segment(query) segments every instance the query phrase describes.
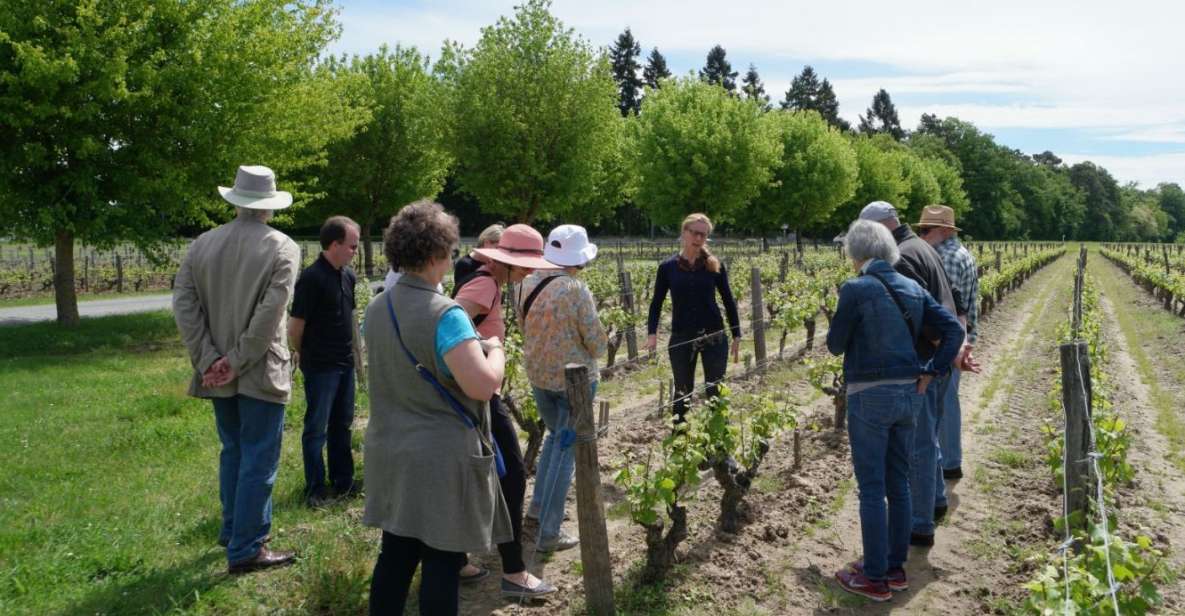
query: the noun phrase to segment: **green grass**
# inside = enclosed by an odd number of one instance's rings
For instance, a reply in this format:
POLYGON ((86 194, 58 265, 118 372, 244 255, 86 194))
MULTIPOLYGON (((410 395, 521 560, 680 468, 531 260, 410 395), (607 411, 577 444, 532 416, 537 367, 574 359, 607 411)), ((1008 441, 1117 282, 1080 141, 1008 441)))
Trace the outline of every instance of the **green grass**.
POLYGON ((52 323, 0 328, 0 390, 5 392, 5 408, 0 420, 0 590, 0 614, 87 613, 247 613, 282 610, 361 614, 376 547, 375 531, 360 526, 342 503, 327 511, 311 511, 301 506, 302 476, 299 433, 304 406, 299 384, 288 410, 280 472, 274 494, 273 545, 299 550, 300 562, 287 570, 234 578, 225 575, 225 552, 215 544, 221 519, 216 475, 219 446, 209 403, 185 395, 191 370, 168 313, 152 313, 86 320, 75 330, 62 330, 52 323))
POLYGON ((1004 449, 997 449, 990 454, 989 459, 996 463, 1012 469, 1021 469, 1033 465, 1033 458, 1029 454, 1019 451, 1004 449))
POLYGON ((1164 339, 1178 345, 1185 327, 1185 320, 1169 312, 1153 306, 1139 307, 1138 296, 1145 294, 1120 270, 1104 258, 1092 254, 1095 276, 1103 293, 1111 302, 1118 326, 1128 351, 1135 362, 1140 378, 1148 387, 1150 402, 1157 412, 1156 429, 1168 440, 1170 461, 1180 470, 1185 471, 1185 423, 1179 413, 1180 403, 1173 394, 1160 386, 1160 374, 1164 374, 1177 384, 1185 382, 1185 366, 1174 359, 1154 363, 1147 350, 1150 341, 1164 339))

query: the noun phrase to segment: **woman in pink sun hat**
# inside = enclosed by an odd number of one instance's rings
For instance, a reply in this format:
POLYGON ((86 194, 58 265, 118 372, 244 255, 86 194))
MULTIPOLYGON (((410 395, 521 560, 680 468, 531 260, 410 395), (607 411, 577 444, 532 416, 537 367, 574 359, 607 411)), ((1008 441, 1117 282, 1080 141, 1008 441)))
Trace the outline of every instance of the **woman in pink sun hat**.
MULTIPOLYGON (((528 225, 516 224, 503 229, 496 246, 473 251, 488 260, 477 269, 456 279, 453 296, 473 321, 476 331, 482 338, 504 340, 507 332, 502 309, 502 288, 507 284, 518 284, 536 269, 556 269, 554 265, 543 259, 544 242, 540 233, 528 225)), ((515 426, 500 399, 500 394, 495 394, 490 400, 491 432, 504 457, 506 473, 498 480, 509 510, 514 540, 497 544, 502 566, 501 593, 507 598, 533 598, 556 592, 555 587, 530 573, 523 558, 522 541, 522 519, 526 485, 526 471, 515 426)), ((486 577, 489 571, 467 562, 460 572, 461 582, 475 582, 486 577)))

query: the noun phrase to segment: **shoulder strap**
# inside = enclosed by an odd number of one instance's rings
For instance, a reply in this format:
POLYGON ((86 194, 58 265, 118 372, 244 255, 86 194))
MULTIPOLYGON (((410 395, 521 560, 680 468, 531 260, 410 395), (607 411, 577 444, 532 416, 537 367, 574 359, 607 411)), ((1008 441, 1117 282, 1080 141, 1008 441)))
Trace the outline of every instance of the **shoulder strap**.
POLYGON ((404 344, 389 292, 386 299, 389 315, 393 324, 398 342, 410 362, 414 365, 417 372, 424 380, 430 383, 437 392, 453 409, 467 427, 475 430, 481 443, 495 454, 495 459, 498 476, 502 478, 507 472, 502 454, 496 442, 491 440, 477 427, 476 423, 464 407, 439 381, 436 377, 421 364, 404 344))
POLYGON ((522 313, 522 319, 525 324, 525 322, 530 309, 540 293, 545 287, 553 281, 561 277, 565 277, 566 273, 542 279, 536 286, 528 296, 524 302, 522 313))
POLYGON ((915 328, 911 315, 898 294, 893 288, 880 274, 870 272, 866 274, 878 280, 888 292, 901 313, 909 330, 912 339, 916 341, 918 337, 915 328))
MULTIPOLYGON (((455 283, 449 298, 455 299, 461 288, 473 280, 480 277, 493 277, 491 273, 485 270, 478 269, 470 274, 455 282, 455 283)), ((480 314, 473 318, 473 322, 475 326, 479 326, 487 317, 489 312, 480 314)), ((494 310, 495 306, 491 306, 490 311, 494 310)))

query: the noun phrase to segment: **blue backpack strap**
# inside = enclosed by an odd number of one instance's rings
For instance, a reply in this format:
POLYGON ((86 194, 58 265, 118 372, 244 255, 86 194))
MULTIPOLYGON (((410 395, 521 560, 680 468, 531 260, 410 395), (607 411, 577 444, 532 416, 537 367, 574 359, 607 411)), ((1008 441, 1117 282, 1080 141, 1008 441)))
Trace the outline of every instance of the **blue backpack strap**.
POLYGON ((390 291, 386 297, 386 303, 391 320, 395 329, 396 335, 402 349, 410 362, 414 365, 417 372, 423 379, 430 383, 441 397, 448 402, 450 406, 468 427, 478 432, 479 440, 488 445, 494 453, 499 478, 505 476, 506 472, 505 462, 497 442, 491 439, 488 443, 464 407, 439 381, 431 372, 418 361, 403 342, 399 325, 394 311, 390 291))

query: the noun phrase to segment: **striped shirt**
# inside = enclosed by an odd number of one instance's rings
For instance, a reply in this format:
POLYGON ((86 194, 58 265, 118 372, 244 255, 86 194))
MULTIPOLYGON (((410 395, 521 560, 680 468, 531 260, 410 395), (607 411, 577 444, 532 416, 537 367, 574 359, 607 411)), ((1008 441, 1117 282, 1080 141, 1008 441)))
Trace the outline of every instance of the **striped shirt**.
POLYGON ((979 311, 979 280, 975 258, 956 238, 951 237, 934 247, 940 258, 952 288, 956 290, 957 308, 959 315, 965 314, 967 319, 967 343, 974 344, 977 338, 977 326, 979 311))

